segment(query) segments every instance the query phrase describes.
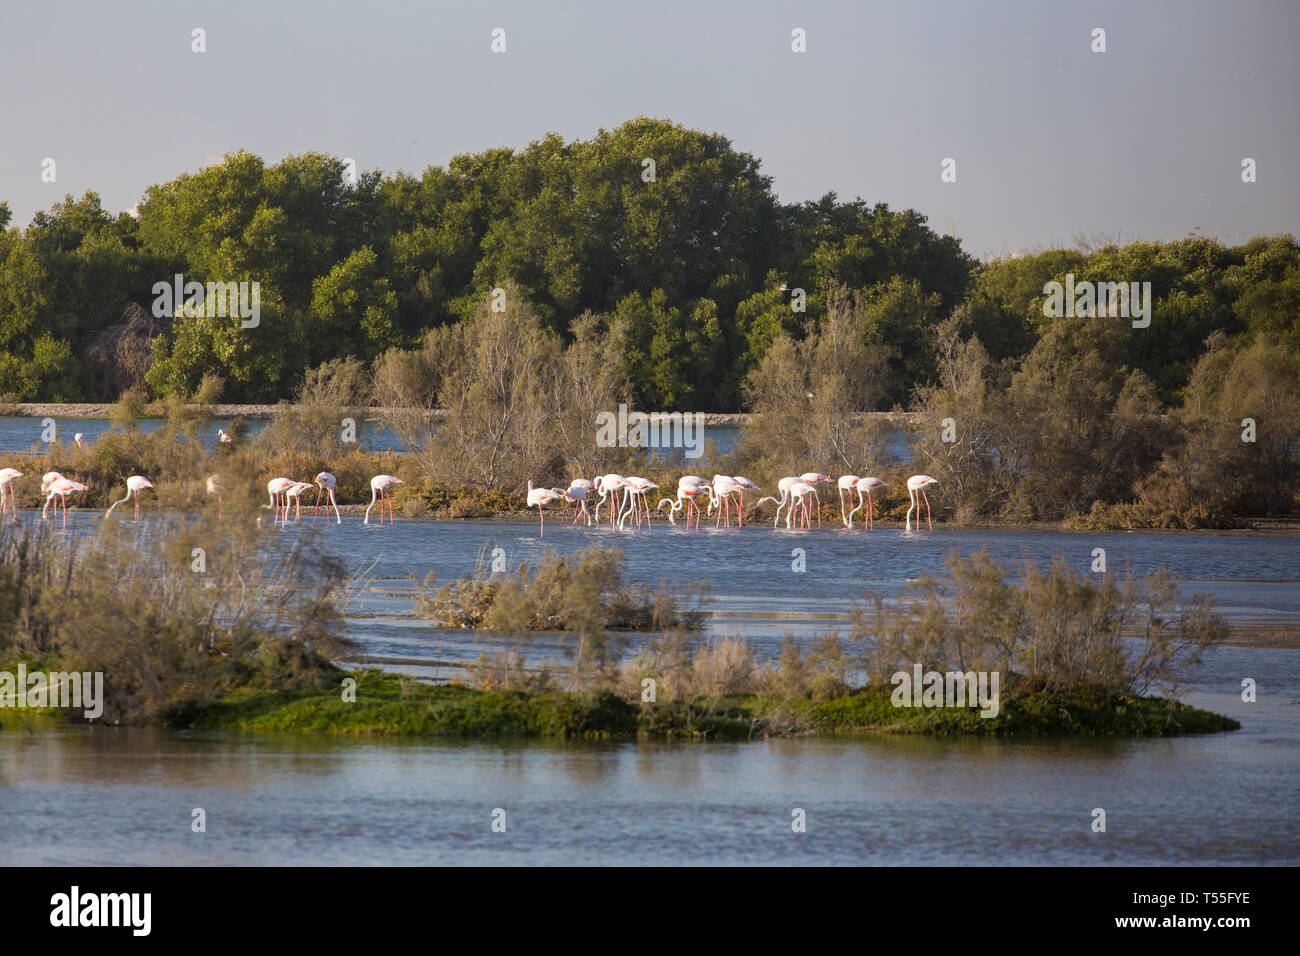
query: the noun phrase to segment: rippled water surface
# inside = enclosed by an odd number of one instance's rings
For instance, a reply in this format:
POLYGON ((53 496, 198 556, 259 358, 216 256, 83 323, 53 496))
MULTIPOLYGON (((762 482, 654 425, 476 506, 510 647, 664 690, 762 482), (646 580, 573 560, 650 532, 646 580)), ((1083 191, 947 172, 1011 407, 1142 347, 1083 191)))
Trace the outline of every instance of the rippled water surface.
MULTIPOLYGON (((431 570, 442 581, 469 574, 494 547, 503 549, 509 564, 602 541, 625 549, 629 579, 655 586, 699 579, 708 583, 708 634, 740 634, 770 657, 786 632, 805 642, 823 629, 844 628, 851 602, 868 591, 892 597, 920 574, 939 573, 946 553, 985 549, 1006 561, 1043 563, 1058 555, 1083 570, 1103 547, 1112 572, 1171 568, 1185 592, 1209 592, 1232 622, 1269 634, 1276 646, 1225 646, 1210 653, 1186 701, 1241 719, 1241 732, 1172 740, 948 741, 912 738, 787 740, 738 744, 466 743, 192 734, 106 728, 0 734, 0 826, 8 857, 32 863, 617 863, 621 864, 976 863, 1050 864, 1300 862, 1300 702, 1300 544, 1290 535, 1085 533, 1002 531, 773 531, 769 525, 688 533, 663 527, 636 534, 549 524, 541 540, 536 523, 403 521, 381 527, 346 518, 342 525, 317 525, 316 545, 337 551, 368 583, 353 601, 348 623, 359 657, 442 680, 489 645, 464 632, 431 628, 411 615, 413 590, 431 570), (1089 826, 1094 807, 1108 811, 1108 832, 1094 835, 1089 826), (192 808, 207 812, 208 833, 190 833, 192 808), (1239 699, 1245 676, 1259 682, 1256 704, 1239 699), (492 809, 507 810, 507 833, 491 832, 492 809), (807 812, 808 833, 790 831, 795 807, 807 812), (791 570, 801 548, 807 572, 791 570)), ((563 639, 539 636, 528 649, 531 657, 563 660, 563 639)), ((91 528, 99 516, 73 513, 70 534, 91 528)), ((283 545, 311 526, 292 526, 267 538, 283 545)))

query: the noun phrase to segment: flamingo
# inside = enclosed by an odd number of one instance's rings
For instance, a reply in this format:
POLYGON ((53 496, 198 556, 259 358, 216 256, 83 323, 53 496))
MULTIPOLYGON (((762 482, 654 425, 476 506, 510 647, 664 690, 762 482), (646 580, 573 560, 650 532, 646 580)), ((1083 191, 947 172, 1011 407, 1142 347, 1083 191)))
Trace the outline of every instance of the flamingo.
POLYGON ((206 479, 206 491, 208 495, 217 494, 219 505, 219 520, 223 518, 223 499, 221 491, 221 480, 219 476, 214 474, 210 476, 206 479))
MULTIPOLYGON (((61 480, 65 480, 63 475, 56 471, 46 472, 42 477, 41 488, 41 494, 44 496, 48 494, 50 488, 54 482, 61 480)), ((42 518, 46 517, 47 510, 53 498, 47 496, 45 505, 42 510, 42 518)))
POLYGON ((222 429, 218 429, 218 438, 220 443, 231 443, 233 440, 231 436, 222 429))
POLYGON ((813 472, 809 472, 799 476, 802 480, 814 486, 813 495, 817 505, 817 515, 818 527, 821 528, 821 516, 820 518, 821 505, 819 496, 816 490, 816 485, 820 483, 829 483, 833 480, 824 474, 813 472))
POLYGON ((580 516, 586 517, 588 526, 593 522, 586 503, 587 498, 594 489, 594 483, 585 479, 575 479, 571 484, 568 489, 562 492, 565 505, 572 503, 576 506, 573 524, 576 525, 580 516))
POLYGON ((759 500, 758 505, 768 501, 778 502, 777 516, 774 520, 774 529, 779 521, 780 509, 788 503, 787 518, 787 528, 791 527, 791 517, 795 508, 800 506, 804 527, 810 527, 810 522, 806 500, 809 495, 815 495, 815 488, 814 484, 795 477, 781 479, 779 484, 782 494, 780 498, 766 497, 759 500))
POLYGON ((74 437, 74 441, 78 449, 84 449, 84 443, 83 441, 84 437, 84 433, 75 433, 74 437))
MULTIPOLYGON (((775 514, 773 527, 776 528, 780 517, 780 511, 791 503, 789 491, 792 485, 802 480, 796 476, 788 476, 779 480, 778 487, 780 494, 779 498, 767 497, 759 499, 760 506, 764 501, 772 501, 779 504, 775 514)), ((790 527, 790 510, 787 510, 787 527, 790 527)))
POLYGON ((123 499, 112 502, 107 511, 105 517, 109 517, 116 507, 134 497, 135 518, 138 520, 140 516, 139 496, 143 491, 154 487, 153 483, 146 477, 138 475, 133 475, 126 478, 127 494, 123 499))
POLYGON ((534 488, 533 480, 529 480, 527 494, 527 507, 538 507, 540 527, 539 537, 544 535, 544 507, 563 499, 563 493, 558 493, 552 488, 534 488))
MULTIPOLYGON (((66 497, 69 493, 87 491, 89 487, 84 484, 64 478, 60 476, 48 484, 48 495, 46 501, 46 508, 51 503, 56 495, 60 497, 63 504, 63 528, 66 529, 66 497)), ((43 517, 46 512, 43 508, 43 517)))
POLYGON ((866 516, 866 522, 870 531, 873 526, 874 508, 872 497, 872 492, 889 485, 877 477, 867 476, 860 479, 855 486, 859 497, 858 506, 849 512, 849 527, 851 528, 852 516, 863 507, 864 501, 863 496, 865 492, 865 503, 867 507, 866 516))
POLYGON ((22 472, 10 467, 0 469, 0 516, 3 515, 7 500, 16 519, 16 492, 8 490, 8 486, 18 478, 23 476, 22 472))
POLYGON ((285 521, 287 526, 287 512, 289 503, 288 499, 293 497, 295 510, 295 523, 300 519, 300 505, 302 493, 315 486, 310 482, 294 482, 293 486, 285 491, 285 506, 286 510, 285 521))
POLYGON ((837 482, 841 504, 841 511, 842 519, 847 528, 851 529, 851 512, 846 516, 844 494, 846 490, 850 492, 849 499, 849 504, 852 505, 852 492, 856 487, 859 480, 859 476, 849 474, 840 476, 837 482))
MULTIPOLYGON (((333 504, 336 514, 336 523, 341 524, 341 515, 338 508, 334 493, 336 485, 336 477, 328 472, 321 472, 314 477, 313 481, 317 488, 316 508, 318 511, 323 495, 327 494, 326 515, 328 521, 329 506, 333 504)), ((316 509, 313 514, 313 524, 316 519, 316 509)))
POLYGON ((715 527, 723 520, 725 512, 726 526, 730 528, 730 514, 731 496, 739 494, 742 489, 735 479, 729 476, 715 475, 712 481, 712 492, 710 504, 710 511, 714 507, 718 507, 719 511, 715 519, 715 527))
POLYGON ((620 490, 626 488, 626 481, 623 476, 615 474, 596 476, 594 482, 600 496, 595 508, 595 520, 599 522, 599 508, 608 496, 612 496, 610 511, 610 521, 612 530, 615 523, 615 512, 620 506, 620 490))
POLYGON ((656 510, 661 510, 666 503, 670 506, 668 515, 670 523, 675 525, 675 514, 686 508, 686 525, 689 530, 691 514, 695 514, 697 528, 699 521, 699 508, 695 501, 697 497, 711 492, 711 484, 700 476, 688 475, 679 479, 676 499, 664 498, 659 501, 656 510))
POLYGON ((745 491, 761 491, 761 488, 747 478, 742 476, 733 476, 733 480, 739 488, 738 495, 739 503, 737 509, 738 522, 740 527, 743 527, 743 517, 744 495, 745 491))
POLYGON ((929 486, 938 483, 936 479, 927 475, 913 475, 906 481, 909 492, 910 505, 907 513, 906 528, 910 533, 910 519, 914 507, 917 511, 919 531, 919 504, 918 493, 925 502, 927 507, 927 521, 929 530, 933 530, 928 499, 924 489, 929 486))
POLYGON ((649 492, 660 487, 647 479, 635 476, 631 476, 624 480, 628 489, 626 509, 620 514, 618 524, 620 531, 627 516, 635 510, 637 528, 640 529, 641 516, 644 510, 648 528, 650 521, 650 512, 646 497, 649 492))
MULTIPOLYGON (((280 477, 270 480, 267 485, 269 504, 261 507, 274 511, 273 524, 280 519, 281 497, 297 483, 292 479, 280 477)), ((283 502, 284 514, 284 523, 287 524, 288 503, 287 499, 283 502)))
POLYGON ((394 476, 381 474, 372 477, 370 484, 372 491, 372 501, 367 507, 363 524, 368 524, 369 513, 378 499, 380 503, 381 511, 379 522, 382 526, 383 520, 383 512, 384 502, 388 503, 390 524, 394 522, 392 503, 391 498, 388 493, 388 489, 397 484, 405 483, 400 479, 394 476))

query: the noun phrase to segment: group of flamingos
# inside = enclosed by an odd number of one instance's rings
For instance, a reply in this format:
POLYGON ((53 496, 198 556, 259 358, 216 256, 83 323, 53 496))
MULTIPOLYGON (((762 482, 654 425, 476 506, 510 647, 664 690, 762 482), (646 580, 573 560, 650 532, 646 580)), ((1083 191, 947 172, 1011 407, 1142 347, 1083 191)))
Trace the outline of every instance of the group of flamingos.
MULTIPOLYGON (((566 488, 537 488, 529 480, 526 505, 538 508, 540 533, 544 534, 544 509, 559 503, 562 517, 570 504, 574 507, 573 525, 585 517, 588 525, 600 522, 600 508, 608 501, 609 526, 622 530, 630 519, 639 530, 643 521, 650 527, 649 494, 660 486, 644 478, 606 474, 592 480, 576 479, 566 488), (588 511, 588 500, 595 498, 594 515, 588 511)), ((708 501, 707 515, 715 515, 715 524, 730 527, 733 507, 738 528, 743 526, 744 494, 762 490, 745 477, 715 475, 711 481, 690 474, 679 479, 676 497, 659 499, 656 512, 667 506, 671 525, 684 510, 686 528, 699 527, 702 512, 700 500, 708 501)), ((335 495, 336 477, 323 471, 308 482, 276 477, 267 483, 268 503, 262 508, 274 511, 273 523, 287 526, 291 503, 295 522, 300 518, 302 493, 316 488, 314 522, 324 502, 326 520, 333 505, 337 524, 342 521, 335 495)), ((816 471, 779 479, 779 497, 761 497, 756 504, 777 503, 773 527, 778 527, 784 509, 787 528, 810 528, 814 504, 819 528, 821 504, 817 486, 835 480, 816 471)), ((870 531, 874 517, 872 494, 888 484, 872 476, 842 475, 838 480, 842 522, 852 530, 854 516, 865 507, 862 525, 870 531)), ((57 498, 63 507, 63 528, 67 526, 66 496, 89 488, 54 471, 42 475, 43 519, 57 498)), ((369 524, 370 512, 378 503, 380 525, 387 505, 390 524, 394 520, 390 489, 403 481, 392 475, 375 475, 371 480, 372 498, 362 523, 369 524)), ((926 488, 938 482, 928 475, 913 475, 907 482, 910 502, 905 525, 910 533, 913 510, 918 511, 924 501, 929 529, 933 530, 926 488)), ((109 505, 106 517, 119 505, 134 499, 135 517, 140 518, 140 494, 155 485, 145 476, 132 475, 126 479, 127 495, 109 505)), ((8 506, 16 519, 16 494, 8 487, 24 474, 12 468, 0 469, 0 517, 8 506)), ((222 501, 220 477, 216 475, 206 478, 206 490, 222 501)))
MULTIPOLYGON (((651 517, 649 494, 660 487, 646 478, 608 474, 592 479, 576 479, 566 488, 536 488, 531 480, 528 485, 527 505, 538 509, 541 529, 544 535, 544 508, 560 504, 562 517, 570 504, 574 507, 573 525, 585 517, 588 525, 600 522, 600 507, 609 500, 608 519, 612 528, 622 529, 631 520, 639 530, 643 519, 649 528, 651 517), (594 517, 588 510, 587 501, 595 497, 594 517)), ((669 522, 675 526, 677 515, 685 511, 685 526, 698 528, 702 512, 700 500, 708 501, 707 515, 714 515, 715 526, 730 526, 733 507, 738 527, 743 526, 744 494, 762 490, 746 477, 715 475, 711 481, 692 474, 679 478, 676 498, 661 498, 655 510, 660 511, 667 505, 669 522)), ((811 503, 815 503, 818 528, 821 524, 821 504, 817 486, 835 480, 821 473, 811 472, 783 478, 778 483, 779 497, 761 497, 756 504, 777 503, 773 527, 779 526, 782 510, 786 511, 786 527, 811 528, 811 503)), ((838 480, 842 521, 847 529, 852 529, 854 516, 866 506, 862 525, 870 531, 874 517, 872 493, 888 484, 872 476, 842 475, 838 480), (858 497, 857 505, 852 507, 855 492, 858 497)), ((910 533, 913 509, 917 512, 918 528, 920 503, 925 502, 928 529, 933 530, 926 488, 938 482, 928 475, 914 475, 907 480, 910 502, 905 526, 910 533)))
MULTIPOLYGON (((342 522, 334 492, 337 478, 331 473, 321 472, 310 482, 301 482, 286 478, 274 478, 267 485, 269 503, 262 508, 275 511, 274 522, 287 526, 290 504, 294 507, 295 522, 300 517, 301 495, 313 487, 317 489, 313 521, 323 501, 327 521, 330 505, 334 507, 337 523, 342 522)), ((45 499, 41 517, 46 518, 52 504, 57 515, 60 502, 63 507, 63 526, 66 530, 67 495, 88 490, 88 485, 67 478, 58 472, 51 471, 42 475, 41 492, 45 499)), ((371 510, 377 502, 380 506, 380 523, 382 523, 384 504, 388 505, 390 524, 393 520, 392 503, 387 490, 403 481, 391 475, 377 475, 371 479, 372 501, 366 510, 364 523, 368 524, 371 510)), ((10 486, 24 474, 15 468, 0 468, 0 517, 8 510, 17 518, 17 494, 10 486)), ((105 516, 109 517, 117 506, 134 499, 135 517, 140 518, 140 494, 155 487, 148 477, 132 475, 126 479, 127 496, 110 504, 105 516)), ((207 494, 218 496, 219 508, 222 503, 222 484, 219 476, 213 475, 206 479, 207 494)))

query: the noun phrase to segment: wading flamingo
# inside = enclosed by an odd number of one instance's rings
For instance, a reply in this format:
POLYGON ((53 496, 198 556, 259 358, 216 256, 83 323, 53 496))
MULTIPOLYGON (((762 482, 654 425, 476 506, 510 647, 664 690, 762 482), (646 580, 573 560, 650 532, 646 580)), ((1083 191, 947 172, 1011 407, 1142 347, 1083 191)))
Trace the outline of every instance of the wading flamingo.
POLYGON ((734 495, 739 495, 742 489, 735 479, 729 476, 715 475, 712 481, 712 492, 710 502, 710 510, 718 507, 718 513, 715 517, 715 528, 725 518, 725 526, 730 528, 730 507, 733 503, 730 498, 734 495))
POLYGON ((910 532, 910 519, 914 507, 917 511, 918 527, 919 532, 919 502, 918 495, 925 501, 927 510, 927 521, 930 531, 934 530, 930 516, 930 505, 924 488, 938 483, 936 479, 927 475, 914 475, 908 479, 907 484, 909 492, 910 503, 907 515, 906 529, 910 532))
POLYGON ((16 492, 8 488, 17 478, 24 476, 22 472, 10 467, 0 469, 0 517, 4 512, 7 501, 16 519, 16 492))
POLYGON ((819 496, 816 489, 816 485, 820 483, 830 483, 833 479, 823 474, 814 472, 809 472, 800 476, 801 480, 813 485, 813 496, 817 506, 817 519, 818 527, 821 528, 821 519, 820 515, 821 507, 819 496))
POLYGON ((303 492, 314 487, 313 483, 307 482, 296 482, 285 492, 286 512, 286 525, 287 523, 287 514, 289 498, 293 498, 295 510, 295 522, 299 521, 300 517, 300 508, 301 496, 303 492))
POLYGON ((219 506, 219 520, 223 519, 223 501, 221 480, 218 475, 211 475, 206 480, 206 491, 208 495, 217 495, 219 506))
POLYGON ((841 505, 842 520, 847 528, 852 529, 851 517, 853 510, 846 514, 844 492, 849 490, 849 505, 852 506, 853 491, 861 477, 850 474, 840 476, 837 481, 841 505))
POLYGON ((112 502, 107 511, 105 517, 109 517, 116 507, 134 497, 134 505, 135 517, 138 521, 140 514, 139 496, 143 491, 154 487, 153 483, 145 477, 138 475, 133 475, 126 478, 127 494, 123 499, 112 502))
POLYGON ((84 449, 84 433, 75 433, 74 438, 74 442, 79 449, 84 449))
POLYGON ((761 488, 747 478, 742 476, 732 476, 733 480, 739 488, 737 513, 739 526, 743 527, 744 492, 748 491, 761 491, 761 488))
POLYGON ((873 528, 874 506, 872 499, 872 493, 880 488, 889 486, 882 480, 872 476, 866 476, 858 480, 856 487, 859 498, 859 504, 849 514, 849 525, 851 529, 852 515, 862 508, 865 500, 866 509, 865 522, 869 531, 873 528))
MULTIPOLYGON (((563 506, 571 503, 575 506, 573 525, 577 524, 579 517, 586 517, 588 527, 592 524, 592 519, 586 504, 587 498, 594 490, 594 483, 584 479, 576 479, 563 494, 563 506)), ((562 506, 561 515, 564 511, 562 506)))
POLYGON ((635 476, 630 476, 625 479, 627 490, 627 508, 620 514, 618 526, 621 530, 628 515, 635 511, 636 527, 640 529, 642 514, 644 513, 648 529, 650 525, 650 511, 647 498, 649 492, 658 488, 657 484, 647 479, 635 476))
POLYGON ((61 477, 54 480, 48 485, 47 507, 55 496, 59 496, 63 504, 63 528, 66 529, 66 497, 69 493, 88 491, 88 486, 84 484, 61 477))
POLYGON ((799 508, 803 527, 810 527, 807 500, 808 496, 815 494, 815 485, 796 477, 782 478, 778 485, 782 493, 780 498, 768 497, 760 498, 758 505, 770 500, 779 504, 773 527, 777 527, 781 507, 787 506, 787 528, 791 528, 791 519, 795 509, 799 508))
MULTIPOLYGON (((284 523, 287 524, 288 503, 284 494, 297 483, 292 479, 280 477, 271 479, 267 484, 269 503, 261 508, 274 511, 273 526, 280 518, 282 505, 283 507, 284 523)), ((259 515, 258 527, 261 520, 259 515)))
POLYGON ((326 517, 328 522, 328 513, 330 505, 333 505, 336 515, 336 523, 341 524, 341 515, 338 508, 334 492, 336 485, 336 478, 333 474, 326 472, 321 472, 314 477, 313 482, 317 487, 316 508, 313 512, 313 523, 315 523, 317 514, 323 495, 327 495, 326 502, 326 517))
POLYGON ((388 493, 388 489, 397 484, 405 483, 400 479, 394 476, 381 474, 372 477, 370 484, 372 491, 372 501, 367 507, 363 524, 368 524, 369 513, 378 499, 381 510, 379 522, 382 526, 383 521, 384 503, 388 504, 390 525, 394 522, 392 500, 388 493))
POLYGON ((615 527, 616 515, 620 509, 622 500, 621 495, 627 486, 623 476, 615 474, 596 476, 595 483, 599 496, 595 509, 595 520, 599 522, 599 508, 608 496, 612 496, 610 507, 610 520, 611 530, 615 527))
POLYGON ((533 480, 528 480, 527 507, 538 507, 540 527, 539 536, 544 536, 544 507, 563 500, 563 493, 558 493, 552 488, 534 488, 533 480))
POLYGON ((676 499, 664 498, 659 501, 656 510, 661 510, 666 503, 670 506, 668 515, 670 523, 675 525, 675 514, 686 509, 686 526, 689 530, 691 523, 691 514, 695 513, 695 522, 698 529, 700 510, 696 501, 699 496, 710 494, 712 485, 700 476, 684 476, 679 479, 676 499))
POLYGON ((63 480, 64 476, 60 473, 55 471, 45 473, 42 477, 41 486, 41 495, 46 496, 46 502, 42 510, 42 518, 46 517, 47 510, 51 502, 52 498, 48 496, 49 491, 54 482, 59 480, 63 480))
POLYGON ((765 501, 772 501, 778 504, 774 519, 773 527, 776 528, 779 522, 782 508, 787 508, 787 529, 790 525, 790 511, 787 507, 790 503, 790 488, 795 483, 802 480, 796 476, 790 476, 780 479, 778 483, 779 497, 766 497, 759 500, 759 505, 765 501))
POLYGON ((231 443, 233 440, 231 436, 222 429, 218 429, 218 439, 220 443, 231 443))

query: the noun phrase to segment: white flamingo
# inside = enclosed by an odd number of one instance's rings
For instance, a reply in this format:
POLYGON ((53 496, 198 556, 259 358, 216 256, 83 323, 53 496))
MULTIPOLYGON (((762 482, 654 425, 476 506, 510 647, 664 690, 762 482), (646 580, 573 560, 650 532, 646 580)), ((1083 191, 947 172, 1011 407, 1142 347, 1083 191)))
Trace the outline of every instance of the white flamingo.
MULTIPOLYGON (((46 508, 51 503, 55 496, 59 497, 63 505, 63 528, 66 529, 66 519, 67 515, 66 496, 71 493, 88 491, 88 486, 84 484, 64 478, 60 476, 49 483, 48 488, 48 495, 46 501, 46 508)), ((43 507, 43 518, 46 512, 43 507)))
POLYGON ((16 492, 8 488, 17 478, 24 476, 22 471, 9 467, 0 470, 0 516, 2 516, 7 502, 16 520, 16 492))
MULTIPOLYGON (((261 508, 274 511, 273 525, 280 520, 282 506, 283 512, 284 524, 287 524, 288 503, 284 496, 286 492, 297 483, 292 479, 282 477, 271 479, 267 484, 269 503, 261 508)), ((258 523, 260 528, 260 515, 258 523)))
POLYGON ((105 518, 109 517, 117 506, 126 502, 134 496, 134 505, 135 517, 138 521, 140 514, 139 496, 144 490, 154 488, 153 484, 148 478, 138 475, 133 475, 126 478, 127 495, 122 499, 113 502, 106 512, 105 518))
POLYGON ((534 488, 533 480, 529 480, 527 494, 527 507, 538 507, 540 527, 539 537, 544 536, 544 507, 563 500, 563 493, 550 488, 534 488))
POLYGON ((372 491, 372 501, 367 507, 363 524, 368 524, 369 513, 378 499, 381 508, 379 523, 383 524, 384 503, 387 502, 389 510, 389 520, 390 524, 394 522, 392 501, 387 490, 397 484, 405 483, 400 479, 394 476, 381 474, 372 477, 370 484, 372 491))
POLYGON ((850 529, 853 514, 862 509, 864 500, 867 508, 865 517, 868 530, 873 529, 874 505, 872 498, 872 493, 880 488, 889 486, 882 480, 872 476, 865 476, 858 480, 856 487, 859 497, 859 505, 849 513, 850 529))
POLYGON ((906 522, 906 530, 911 532, 910 520, 914 507, 917 511, 919 532, 919 502, 918 495, 925 500, 927 511, 927 521, 929 530, 933 530, 930 511, 930 505, 924 489, 929 486, 937 484, 937 480, 927 475, 914 475, 908 479, 907 484, 910 502, 906 522))
POLYGON ((326 505, 326 517, 328 522, 329 505, 333 505, 336 515, 336 523, 341 524, 341 517, 335 497, 336 477, 328 472, 321 472, 312 479, 318 490, 313 518, 315 524, 316 517, 323 495, 327 494, 326 505))

